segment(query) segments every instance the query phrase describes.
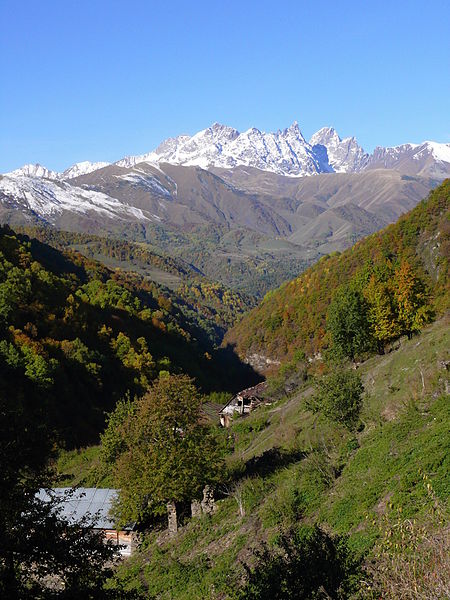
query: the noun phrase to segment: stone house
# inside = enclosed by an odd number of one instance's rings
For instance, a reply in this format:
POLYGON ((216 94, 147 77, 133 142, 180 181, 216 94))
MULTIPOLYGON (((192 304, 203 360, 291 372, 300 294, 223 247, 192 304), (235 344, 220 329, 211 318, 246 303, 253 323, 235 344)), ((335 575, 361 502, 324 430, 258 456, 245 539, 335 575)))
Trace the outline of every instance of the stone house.
POLYGON ((219 411, 220 423, 223 427, 229 427, 234 417, 238 416, 241 417, 247 415, 264 402, 264 394, 267 386, 266 382, 262 382, 254 386, 241 391, 237 394, 219 411))

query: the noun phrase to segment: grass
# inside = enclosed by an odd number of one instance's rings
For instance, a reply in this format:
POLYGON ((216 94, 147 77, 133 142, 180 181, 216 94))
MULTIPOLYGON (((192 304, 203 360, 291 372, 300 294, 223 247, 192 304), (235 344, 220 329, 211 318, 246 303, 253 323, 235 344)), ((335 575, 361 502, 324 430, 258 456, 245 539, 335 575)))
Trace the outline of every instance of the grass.
MULTIPOLYGON (((146 589, 148 594, 162 599, 231 598, 243 572, 241 563, 251 563, 253 550, 260 542, 274 539, 280 529, 300 523, 320 522, 325 528, 349 535, 349 542, 355 553, 361 556, 370 551, 380 534, 380 521, 391 508, 400 509, 405 518, 427 519, 432 508, 423 477, 425 472, 432 484, 436 500, 445 505, 450 492, 448 435, 449 405, 446 390, 449 326, 442 319, 411 340, 403 340, 399 348, 384 356, 375 356, 359 367, 367 391, 361 416, 365 428, 358 432, 351 432, 308 411, 304 403, 312 390, 308 381, 296 395, 260 408, 243 420, 237 420, 228 432, 235 445, 229 464, 234 465, 236 480, 223 489, 214 515, 188 520, 174 540, 168 540, 163 531, 147 532, 142 550, 120 567, 117 577, 126 587, 146 589)), ((70 474, 72 482, 93 483, 97 476, 101 486, 107 482, 98 471, 98 448, 62 454, 58 464, 58 471, 70 474)))
POLYGON ((85 448, 66 451, 61 451, 54 466, 56 471, 55 482, 58 486, 67 487, 95 487, 104 488, 113 487, 113 483, 110 474, 106 471, 100 460, 100 446, 93 446, 85 448))
POLYGON ((360 448, 346 466, 333 488, 332 492, 320 510, 320 519, 325 521, 341 532, 353 532, 362 526, 368 534, 366 541, 360 533, 358 543, 362 550, 369 544, 371 537, 370 529, 365 526, 366 515, 372 517, 383 509, 383 499, 389 498, 390 503, 401 507, 406 518, 419 514, 427 508, 427 495, 422 483, 422 472, 428 473, 432 477, 437 496, 445 500, 450 492, 448 477, 450 470, 448 435, 449 413, 448 398, 441 396, 431 405, 427 414, 421 413, 413 404, 397 421, 388 423, 369 434, 360 448))

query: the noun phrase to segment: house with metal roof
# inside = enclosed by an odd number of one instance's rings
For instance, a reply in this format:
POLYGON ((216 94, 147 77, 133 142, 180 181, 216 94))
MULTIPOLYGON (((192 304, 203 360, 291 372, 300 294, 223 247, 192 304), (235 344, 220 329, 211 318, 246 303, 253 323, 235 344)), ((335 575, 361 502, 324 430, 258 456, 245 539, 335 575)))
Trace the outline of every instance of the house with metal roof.
POLYGON ((88 488, 55 488, 51 489, 41 489, 37 495, 38 499, 45 501, 56 500, 62 517, 70 523, 78 523, 83 522, 91 525, 92 529, 104 531, 106 540, 110 540, 114 543, 121 546, 120 552, 122 556, 130 556, 136 545, 136 536, 134 532, 134 525, 124 527, 120 530, 116 529, 111 513, 112 506, 118 495, 118 490, 114 489, 88 488))

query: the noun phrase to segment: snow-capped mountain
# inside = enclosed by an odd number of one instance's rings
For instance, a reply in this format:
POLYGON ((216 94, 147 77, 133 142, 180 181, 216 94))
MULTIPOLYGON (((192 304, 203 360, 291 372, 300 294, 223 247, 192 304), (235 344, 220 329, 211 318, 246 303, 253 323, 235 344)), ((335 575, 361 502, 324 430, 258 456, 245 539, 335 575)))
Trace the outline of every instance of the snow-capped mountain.
POLYGON ((87 174, 105 167, 111 163, 105 162, 97 162, 83 161, 74 164, 59 175, 58 179, 65 180, 72 179, 79 176, 87 174))
POLYGON ((126 157, 116 164, 129 167, 141 162, 159 163, 164 162, 188 166, 199 166, 206 169, 213 167, 231 168, 237 166, 249 166, 281 174, 295 176, 304 176, 324 172, 323 167, 300 131, 298 123, 294 122, 288 129, 274 133, 264 133, 254 127, 240 134, 236 129, 216 123, 191 137, 184 135, 166 140, 154 151, 143 155, 126 157))
POLYGON ((448 177, 450 174, 450 143, 439 143, 430 141, 426 141, 421 144, 405 144, 394 147, 377 147, 369 158, 366 169, 382 168, 398 170, 407 175, 426 175, 440 177, 448 177))
POLYGON ((425 142, 419 145, 406 144, 391 148, 377 148, 371 156, 365 152, 354 137, 340 138, 336 130, 330 127, 323 128, 316 132, 307 143, 296 121, 289 128, 273 133, 266 133, 254 128, 241 133, 234 128, 216 123, 192 136, 184 135, 167 139, 154 151, 141 155, 126 157, 115 163, 120 166, 131 167, 143 161, 151 164, 166 163, 189 166, 197 166, 207 169, 214 167, 230 169, 239 166, 253 167, 283 175, 300 177, 325 173, 352 173, 375 168, 396 169, 405 174, 444 177, 450 175, 450 144, 442 144, 434 142, 425 142))
MULTIPOLYGON (((252 167, 282 175, 300 177, 328 173, 353 173, 371 169, 394 169, 403 174, 443 178, 450 175, 450 144, 427 142, 420 144, 405 144, 390 148, 377 147, 371 155, 366 153, 353 136, 341 139, 335 129, 328 127, 320 129, 307 142, 296 121, 289 128, 271 134, 253 128, 241 133, 234 128, 216 123, 192 136, 183 135, 165 140, 154 150, 145 154, 125 157, 115 163, 119 167, 129 168, 144 162, 155 166, 164 163, 187 166, 197 166, 205 169, 216 168, 252 167)), ((11 176, 26 176, 65 181, 105 168, 110 163, 84 161, 71 166, 62 173, 51 171, 40 165, 26 165, 7 174, 11 176)))
POLYGON ((325 127, 321 129, 312 136, 309 142, 312 147, 314 152, 322 156, 322 162, 329 166, 334 172, 341 173, 357 172, 362 170, 367 164, 369 156, 358 144, 354 137, 350 137, 341 139, 334 128, 325 127))
POLYGON ((52 171, 41 165, 37 163, 38 164, 27 164, 6 174, 7 175, 15 177, 20 177, 24 176, 40 178, 53 179, 53 180, 58 179, 59 173, 54 171, 52 171))
POLYGON ((53 180, 66 180, 87 174, 109 165, 111 163, 105 162, 98 162, 82 161, 71 166, 62 173, 50 170, 39 164, 27 164, 22 167, 8 173, 5 175, 16 177, 29 176, 27 177, 43 178, 53 180))

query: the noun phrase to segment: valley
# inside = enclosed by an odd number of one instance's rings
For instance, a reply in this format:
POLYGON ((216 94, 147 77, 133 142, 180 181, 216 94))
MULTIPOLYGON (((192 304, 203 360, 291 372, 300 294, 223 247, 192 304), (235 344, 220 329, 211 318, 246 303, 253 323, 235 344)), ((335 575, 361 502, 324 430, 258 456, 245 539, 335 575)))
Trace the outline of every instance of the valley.
MULTIPOLYGON (((60 175, 38 167, 0 176, 0 393, 8 484, 15 494, 1 496, 10 545, 15 548, 14 528, 26 509, 37 520, 34 490, 64 487, 119 490, 113 517, 119 530, 132 522, 139 544, 134 554, 111 569, 101 567, 96 589, 110 598, 257 600, 273 589, 307 587, 301 598, 313 598, 326 585, 331 597, 371 599, 391 586, 393 599, 404 584, 419 586, 427 599, 433 586, 447 590, 448 444, 449 179, 442 181, 443 162, 430 158, 413 174, 408 162, 414 153, 409 145, 400 171, 380 152, 383 168, 354 144, 327 129, 302 148, 312 165, 323 169, 303 177, 282 172, 278 158, 262 169, 197 145, 191 139, 170 141, 157 155, 178 162, 154 162, 154 155, 125 159, 115 164, 79 165, 60 175), (235 393, 266 380, 264 400, 247 417, 233 417, 229 428, 219 428, 219 411, 235 393), (385 541, 403 531, 397 554, 385 541), (212 509, 198 509, 207 492, 212 509)), ((13 562, 27 590, 27 554, 17 545, 13 562)), ((214 126, 211 136, 223 135, 242 151, 242 135, 214 126)), ((48 511, 37 531, 44 542, 56 521, 48 511)), ((85 547, 90 533, 63 522, 85 547)), ((117 550, 102 543, 91 538, 93 557, 99 546, 111 557, 117 550)), ((300 134, 295 128, 278 134, 278 139, 300 134)), ((46 590, 46 578, 37 579, 38 590, 46 590)), ((262 141, 255 130, 244 139, 262 141)), ((79 556, 79 569, 89 569, 79 556)))
POLYGON ((259 297, 285 281, 291 279, 323 255, 343 250, 362 237, 378 230, 415 206, 440 180, 440 175, 405 175, 396 170, 378 169, 353 173, 324 173, 306 177, 293 177, 251 167, 236 166, 230 169, 216 167, 204 168, 165 163, 119 161, 78 175, 55 177, 45 170, 24 170, 0 176, 0 219, 13 226, 33 225, 104 236, 146 244, 155 251, 167 253, 190 264, 193 268, 231 288, 259 297))

